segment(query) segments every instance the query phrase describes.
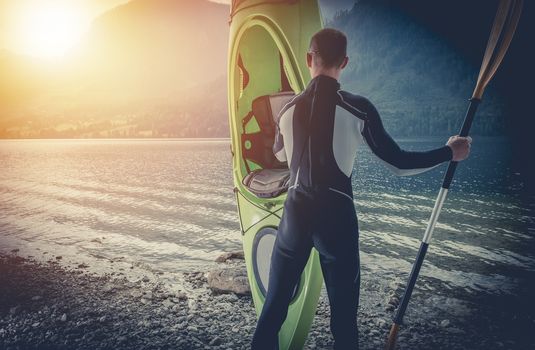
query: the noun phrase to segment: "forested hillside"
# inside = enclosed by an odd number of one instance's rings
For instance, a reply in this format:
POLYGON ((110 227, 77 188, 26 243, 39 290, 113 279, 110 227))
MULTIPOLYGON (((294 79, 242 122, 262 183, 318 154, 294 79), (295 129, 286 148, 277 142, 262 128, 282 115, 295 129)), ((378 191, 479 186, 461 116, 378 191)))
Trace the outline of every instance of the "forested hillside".
MULTIPOLYGON (((462 56, 432 33, 417 25, 414 21, 388 5, 388 1, 378 0, 363 0, 357 2, 352 9, 338 12, 333 19, 326 21, 326 25, 343 30, 348 36, 348 54, 351 60, 341 80, 343 88, 368 97, 376 106, 384 119, 386 127, 392 134, 405 136, 450 134, 458 131, 476 80, 479 67, 471 66, 462 56)), ((474 134, 494 135, 502 133, 504 124, 504 106, 499 95, 491 86, 487 91, 473 129, 474 134)))

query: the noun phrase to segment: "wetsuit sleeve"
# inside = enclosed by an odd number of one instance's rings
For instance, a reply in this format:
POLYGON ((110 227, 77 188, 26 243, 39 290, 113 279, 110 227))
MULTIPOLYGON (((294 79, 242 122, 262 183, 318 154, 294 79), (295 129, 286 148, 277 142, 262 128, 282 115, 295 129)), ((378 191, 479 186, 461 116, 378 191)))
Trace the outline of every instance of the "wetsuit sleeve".
POLYGON ((364 139, 374 154, 381 160, 396 174, 402 176, 406 176, 418 174, 429 170, 444 162, 452 159, 452 151, 449 146, 445 146, 432 150, 420 152, 406 151, 400 148, 399 146, 385 130, 378 112, 375 107, 371 102, 368 101, 366 111, 367 115, 367 119, 361 132, 364 139))
POLYGON ((282 133, 281 133, 278 120, 281 118, 277 118, 277 122, 275 124, 275 137, 273 147, 273 152, 276 158, 281 162, 286 162, 287 158, 286 153, 284 147, 284 142, 282 133))

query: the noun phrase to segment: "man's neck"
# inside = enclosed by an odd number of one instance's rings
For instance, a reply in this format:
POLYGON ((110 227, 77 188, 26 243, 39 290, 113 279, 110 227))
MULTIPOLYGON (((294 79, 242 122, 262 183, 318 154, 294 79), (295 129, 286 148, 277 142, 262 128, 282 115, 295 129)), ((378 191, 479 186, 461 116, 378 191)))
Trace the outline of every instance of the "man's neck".
POLYGON ((311 77, 312 79, 320 75, 322 75, 330 77, 338 81, 340 76, 341 70, 339 69, 323 69, 321 70, 314 71, 312 72, 311 70, 311 77))

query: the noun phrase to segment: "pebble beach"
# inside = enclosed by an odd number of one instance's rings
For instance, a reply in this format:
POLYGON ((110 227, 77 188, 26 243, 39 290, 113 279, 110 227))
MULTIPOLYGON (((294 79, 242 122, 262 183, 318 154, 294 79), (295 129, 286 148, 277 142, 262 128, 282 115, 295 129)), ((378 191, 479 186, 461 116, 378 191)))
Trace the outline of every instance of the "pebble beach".
MULTIPOLYGON (((207 276, 215 271, 183 272, 184 291, 177 291, 159 280, 158 275, 131 278, 129 274, 121 271, 101 274, 92 273, 88 265, 64 266, 59 255, 46 262, 37 261, 9 252, 0 254, 0 349, 216 349, 248 349, 255 326, 256 318, 250 294, 216 290, 208 283, 207 276)), ((529 330, 535 326, 531 305, 520 304, 522 300, 461 300, 451 296, 425 292, 427 281, 423 280, 420 288, 416 290, 399 337, 398 349, 534 349, 535 343, 529 336, 529 330)), ((367 273, 364 267, 358 319, 361 349, 381 349, 388 333, 392 316, 403 290, 401 279, 382 280, 367 273)), ((304 349, 332 349, 332 339, 329 329, 329 309, 327 296, 322 293, 316 315, 304 349)), ((245 264, 240 258, 221 259, 218 270, 245 271, 245 264)))

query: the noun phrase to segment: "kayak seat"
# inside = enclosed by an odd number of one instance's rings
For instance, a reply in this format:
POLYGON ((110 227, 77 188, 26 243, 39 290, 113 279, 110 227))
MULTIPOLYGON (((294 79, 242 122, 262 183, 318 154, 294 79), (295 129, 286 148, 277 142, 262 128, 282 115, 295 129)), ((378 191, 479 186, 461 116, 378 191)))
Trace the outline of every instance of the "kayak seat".
POLYGON ((280 162, 275 156, 273 152, 273 147, 276 128, 276 120, 280 111, 295 95, 293 92, 282 92, 258 97, 252 102, 252 109, 242 121, 244 133, 242 135, 241 140, 242 152, 248 173, 244 178, 242 182, 249 190, 257 196, 263 198, 273 198, 287 191, 290 173, 286 162, 280 162), (256 129, 252 132, 247 132, 248 124, 256 121, 256 129), (249 161, 259 165, 262 169, 250 169, 249 161))
POLYGON ((287 191, 289 185, 290 175, 289 169, 256 169, 244 177, 243 183, 247 188, 257 196, 261 198, 271 198, 276 197, 287 191))

